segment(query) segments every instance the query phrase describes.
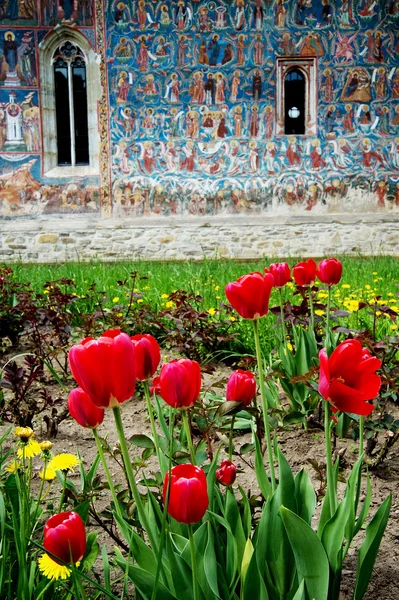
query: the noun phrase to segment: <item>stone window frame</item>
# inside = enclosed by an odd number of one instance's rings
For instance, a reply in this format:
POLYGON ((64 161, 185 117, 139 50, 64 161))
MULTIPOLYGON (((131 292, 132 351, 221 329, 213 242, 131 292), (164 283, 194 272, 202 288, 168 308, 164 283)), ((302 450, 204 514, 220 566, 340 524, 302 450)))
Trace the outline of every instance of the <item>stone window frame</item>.
POLYGON ((285 134, 284 99, 284 84, 285 78, 288 72, 294 69, 298 70, 305 76, 305 88, 306 92, 305 103, 305 133, 300 135, 317 135, 317 61, 316 57, 284 57, 276 59, 276 116, 275 135, 287 136, 291 134, 285 134))
POLYGON ((39 45, 40 87, 40 91, 42 122, 43 174, 48 177, 61 178, 75 176, 92 176, 99 175, 99 163, 100 145, 98 107, 97 103, 102 93, 100 79, 99 56, 94 51, 88 39, 76 29, 63 25, 57 25, 39 45), (53 61, 53 56, 58 47, 68 41, 79 47, 85 57, 86 67, 88 126, 89 148, 89 165, 63 166, 58 166, 58 151, 56 135, 56 121, 55 88, 53 61))

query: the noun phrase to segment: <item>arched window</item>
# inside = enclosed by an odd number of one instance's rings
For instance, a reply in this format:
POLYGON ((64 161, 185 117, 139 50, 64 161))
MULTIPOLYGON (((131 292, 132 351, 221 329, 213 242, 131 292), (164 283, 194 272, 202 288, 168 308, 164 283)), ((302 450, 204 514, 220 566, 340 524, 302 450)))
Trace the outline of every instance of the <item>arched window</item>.
POLYGON ((305 111, 306 101, 305 97, 306 91, 304 74, 298 69, 292 69, 286 74, 284 81, 284 134, 305 134, 305 111))
POLYGON ((40 75, 41 83, 40 89, 43 127, 43 170, 45 175, 51 177, 86 176, 99 174, 99 150, 100 146, 97 103, 102 93, 98 58, 89 41, 84 35, 75 29, 61 24, 47 35, 39 46, 40 75))
POLYGON ((55 102, 57 133, 57 144, 58 166, 66 166, 89 165, 89 149, 87 101, 86 61, 82 50, 70 41, 66 41, 55 50, 53 57, 55 92, 55 102))

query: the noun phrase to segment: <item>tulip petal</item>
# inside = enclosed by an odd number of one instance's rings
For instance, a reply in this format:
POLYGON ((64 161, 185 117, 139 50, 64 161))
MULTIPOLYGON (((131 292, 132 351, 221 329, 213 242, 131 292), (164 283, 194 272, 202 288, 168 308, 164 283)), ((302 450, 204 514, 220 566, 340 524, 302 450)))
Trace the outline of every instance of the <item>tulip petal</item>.
POLYGON ((367 416, 374 410, 374 406, 364 401, 362 393, 336 380, 333 380, 330 389, 330 401, 336 408, 342 412, 351 413, 363 416, 367 416))
POLYGON ((326 349, 322 349, 319 353, 320 364, 319 387, 318 386, 319 392, 325 400, 328 400, 329 396, 330 383, 329 366, 329 360, 327 354, 326 349))

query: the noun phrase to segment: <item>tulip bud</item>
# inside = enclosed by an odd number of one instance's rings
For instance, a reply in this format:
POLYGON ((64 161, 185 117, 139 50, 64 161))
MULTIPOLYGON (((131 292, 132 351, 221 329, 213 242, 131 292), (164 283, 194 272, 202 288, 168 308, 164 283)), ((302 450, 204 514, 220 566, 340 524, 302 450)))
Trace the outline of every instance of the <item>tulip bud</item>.
POLYGON ((313 285, 316 278, 316 274, 317 266, 313 259, 309 259, 308 261, 301 262, 297 264, 293 267, 293 274, 296 284, 303 287, 313 285))
POLYGON ((252 320, 257 319, 267 314, 269 309, 269 300, 271 291, 274 284, 274 279, 271 273, 262 274, 257 271, 241 277, 236 281, 227 284, 225 290, 226 297, 232 306, 243 318, 252 320))
POLYGON ((323 283, 327 285, 333 285, 338 284, 341 279, 342 275, 342 263, 334 258, 326 259, 320 262, 317 268, 317 276, 319 280, 323 283))
POLYGON ((98 340, 86 338, 79 344, 73 346, 69 353, 69 362, 73 377, 95 405, 101 408, 113 408, 129 399, 134 395, 136 378, 135 373, 135 367, 134 344, 130 339, 128 335, 117 330, 106 331, 98 340))
POLYGON ((71 415, 80 426, 87 428, 96 428, 103 422, 104 416, 104 410, 95 405, 81 388, 76 388, 70 392, 68 399, 68 409, 71 415))
POLYGON ((253 399, 256 393, 256 381, 252 372, 239 369, 232 373, 228 381, 226 391, 226 401, 230 401, 241 402, 245 409, 253 399))
MULTIPOLYGON (((171 474, 171 478, 169 486, 168 513, 179 522, 189 524, 195 523, 202 519, 208 507, 209 501, 208 496, 206 476, 202 469, 191 464, 183 464, 172 467, 171 474)), ((163 502, 165 503, 169 479, 169 473, 166 473, 163 492, 163 502)))
POLYGON ((289 265, 284 262, 282 263, 278 263, 270 264, 269 270, 265 269, 265 273, 272 273, 274 280, 274 287, 281 288, 285 286, 291 278, 291 273, 289 265))
POLYGON ((226 486, 231 486, 235 481, 237 468, 232 462, 228 460, 223 460, 220 468, 216 470, 216 478, 218 482, 226 486))
MULTIPOLYGON (((46 550, 67 564, 76 563, 81 560, 84 555, 86 548, 86 536, 84 524, 80 516, 75 512, 64 512, 53 516, 47 522, 44 527, 44 538, 43 545, 46 550)), ((55 562, 59 562, 55 558, 51 557, 55 562)))
POLYGON ((187 359, 181 359, 172 361, 163 365, 161 371, 159 381, 160 395, 167 404, 175 408, 187 408, 193 406, 198 398, 201 387, 201 374, 198 362, 187 359))
POLYGON ((160 348, 154 337, 148 334, 141 334, 130 337, 135 346, 136 376, 138 380, 143 381, 150 379, 156 371, 161 359, 160 352, 160 348))

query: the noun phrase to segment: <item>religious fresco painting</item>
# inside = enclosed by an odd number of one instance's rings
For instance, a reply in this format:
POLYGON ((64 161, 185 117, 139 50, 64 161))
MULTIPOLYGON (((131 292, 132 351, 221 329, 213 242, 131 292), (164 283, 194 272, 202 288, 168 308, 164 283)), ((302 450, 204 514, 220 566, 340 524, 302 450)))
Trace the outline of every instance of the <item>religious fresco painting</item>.
POLYGON ((318 214, 354 212, 399 211, 399 0, 207 0, 41 0, 31 8, 28 0, 0 0, 0 212, 1 216, 89 212, 100 207, 117 217, 213 215, 224 214, 318 214), (66 194, 67 180, 46 178, 43 169, 38 43, 58 24, 81 29, 98 55, 104 94, 99 103, 100 171, 99 178, 72 177, 66 194), (304 90, 296 108, 287 112, 286 99, 291 89, 304 90), (25 196, 15 193, 26 172, 36 182, 25 196), (303 130, 296 125, 303 117, 306 121, 303 130), (10 178, 14 168, 19 178, 10 178))

